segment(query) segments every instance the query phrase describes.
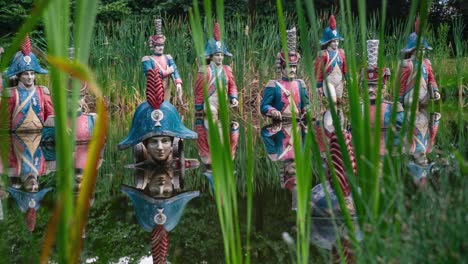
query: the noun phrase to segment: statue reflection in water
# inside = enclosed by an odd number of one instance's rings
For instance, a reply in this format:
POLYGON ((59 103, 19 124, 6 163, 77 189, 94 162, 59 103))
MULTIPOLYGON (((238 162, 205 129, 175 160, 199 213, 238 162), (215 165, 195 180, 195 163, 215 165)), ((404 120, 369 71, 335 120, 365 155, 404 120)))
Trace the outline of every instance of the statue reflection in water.
POLYGON ((53 168, 48 168, 47 165, 44 152, 40 144, 41 140, 41 133, 25 133, 23 134, 11 134, 11 144, 7 166, 0 166, 0 171, 7 172, 10 180, 10 186, 6 189, 13 198, 21 212, 25 214, 26 227, 31 232, 35 231, 36 220, 41 201, 44 197, 53 188, 48 188, 40 189, 39 180, 40 177, 48 174, 53 168))
POLYGON ((139 105, 135 111, 130 131, 127 137, 117 145, 120 150, 133 147, 136 164, 129 166, 135 169, 135 186, 122 185, 121 190, 131 198, 139 224, 147 231, 151 233, 151 240, 153 263, 166 263, 169 244, 169 232, 173 230, 178 223, 188 202, 199 195, 199 191, 184 192, 184 178, 186 169, 199 167, 198 160, 185 159, 183 148, 183 139, 197 139, 197 134, 184 126, 177 111, 173 105, 164 100, 164 88, 158 72, 151 68, 148 72, 147 87, 147 101, 139 105))

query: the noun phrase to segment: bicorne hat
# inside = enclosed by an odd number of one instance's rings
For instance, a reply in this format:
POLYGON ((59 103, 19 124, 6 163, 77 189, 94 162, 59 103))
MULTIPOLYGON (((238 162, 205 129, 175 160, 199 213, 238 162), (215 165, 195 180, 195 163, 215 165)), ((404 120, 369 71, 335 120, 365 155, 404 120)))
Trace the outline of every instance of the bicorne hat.
POLYGON ((16 53, 12 61, 11 61, 7 71, 7 75, 9 78, 26 71, 33 71, 38 74, 48 74, 48 70, 42 69, 37 58, 34 53, 31 52, 31 43, 28 35, 25 39, 21 47, 21 50, 16 53))
POLYGON ((166 136, 175 137, 183 139, 196 139, 197 135, 194 131, 190 130, 184 126, 176 109, 172 104, 164 100, 164 89, 160 75, 158 71, 154 69, 150 69, 148 72, 146 94, 147 100, 138 106, 134 114, 131 127, 130 132, 126 138, 118 144, 118 149, 122 150, 135 145, 153 136, 166 136))

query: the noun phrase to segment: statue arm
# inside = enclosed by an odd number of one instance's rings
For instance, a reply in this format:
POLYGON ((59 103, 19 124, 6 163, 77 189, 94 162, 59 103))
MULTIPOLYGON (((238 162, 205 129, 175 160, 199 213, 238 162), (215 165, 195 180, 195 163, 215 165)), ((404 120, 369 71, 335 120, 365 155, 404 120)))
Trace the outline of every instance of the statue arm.
POLYGON ((435 143, 435 139, 438 132, 439 123, 440 119, 440 114, 438 113, 432 113, 434 114, 430 114, 429 129, 429 140, 428 145, 426 149, 426 153, 430 153, 435 143))
POLYGON ((44 121, 47 120, 48 117, 52 115, 54 115, 54 110, 50 95, 50 93, 47 87, 41 86, 40 86, 36 88, 41 90, 41 92, 42 98, 44 102, 44 121))
POLYGON ((144 56, 142 59, 142 68, 145 75, 146 77, 148 72, 148 71, 153 68, 154 68, 154 66, 149 56, 144 56))
POLYGON ((400 69, 401 74, 400 77, 400 88, 399 97, 401 98, 409 89, 408 85, 408 81, 411 75, 412 71, 412 63, 409 61, 403 61, 401 66, 400 69))
POLYGON ((231 67, 227 66, 225 66, 225 71, 227 79, 227 85, 229 100, 238 99, 238 95, 237 84, 236 86, 234 75, 233 75, 231 67))
POLYGON ((315 62, 314 68, 315 70, 315 77, 317 85, 317 88, 322 88, 323 86, 323 73, 325 69, 323 69, 326 64, 325 62, 326 58, 327 57, 323 56, 323 52, 321 51, 315 62))
POLYGON ((168 66, 173 68, 173 73, 171 75, 176 85, 177 84, 182 84, 182 81, 176 65, 174 60, 171 55, 167 55, 167 58, 168 66))
POLYGON ((310 103, 309 97, 307 92, 305 83, 303 80, 299 80, 300 96, 300 106, 301 112, 305 112, 310 103))
MULTIPOLYGON (((197 76, 195 87, 195 107, 196 111, 202 111, 204 107, 204 86, 207 85, 207 81, 205 81, 209 78, 205 78, 205 73, 203 72, 199 72, 197 76)), ((207 90, 209 90, 209 87, 207 87, 207 90)))
POLYGON ((274 99, 275 99, 276 87, 268 87, 268 86, 264 88, 261 104, 260 109, 261 107, 261 112, 264 116, 268 116, 272 110, 277 110, 275 109, 277 108, 273 107, 274 99))
POLYGON ((346 59, 345 54, 343 49, 339 49, 340 54, 342 62, 342 69, 343 77, 346 81, 347 76, 346 75, 347 71, 346 70, 346 59))
POLYGON ((424 62, 426 66, 428 74, 428 84, 430 84, 433 91, 437 91, 438 93, 438 86, 436 82, 432 67, 430 61, 427 59, 425 59, 424 62))

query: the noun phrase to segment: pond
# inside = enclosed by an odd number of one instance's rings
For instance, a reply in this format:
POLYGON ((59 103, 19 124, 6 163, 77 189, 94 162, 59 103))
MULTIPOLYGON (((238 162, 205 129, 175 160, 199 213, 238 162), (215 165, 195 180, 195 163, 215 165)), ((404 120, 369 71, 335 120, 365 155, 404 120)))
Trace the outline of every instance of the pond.
MULTIPOLYGON (((112 118, 110 131, 104 151, 94 194, 85 233, 82 263, 151 263, 151 231, 145 221, 157 221, 153 213, 148 217, 135 199, 146 199, 151 194, 163 200, 171 195, 158 188, 145 192, 140 191, 151 184, 151 171, 128 168, 135 162, 132 150, 118 151, 116 145, 127 136, 131 120, 131 115, 112 118)), ((37 263, 46 226, 54 208, 56 176, 54 147, 41 145, 41 134, 11 135, 13 142, 9 158, 9 166, 3 166, 3 172, 8 174, 7 188, 0 189, 0 258, 11 263, 37 263), (27 175, 30 169, 40 176, 37 184, 31 183, 27 175)), ((283 144, 292 130, 286 123, 280 127, 268 126, 257 130, 254 136, 255 168, 251 253, 252 263, 292 263, 290 248, 286 242, 289 236, 295 238, 296 218, 294 192, 289 175, 294 175, 293 157, 286 144, 282 150, 275 149, 275 144, 283 144), (280 132, 279 139, 273 138, 280 132)), ((215 200, 210 181, 210 160, 203 137, 206 124, 203 120, 190 121, 185 125, 198 133, 198 142, 186 140, 184 148, 187 169, 183 186, 186 191, 185 206, 181 205, 178 212, 180 219, 173 220, 168 218, 167 224, 171 224, 168 245, 168 260, 172 263, 224 263, 223 242, 215 200)), ((445 166, 441 161, 450 159, 450 150, 460 131, 468 133, 466 122, 463 128, 458 127, 455 102, 445 102, 441 108, 440 131, 435 141, 434 152, 429 158, 443 171, 445 166)), ((245 236, 246 222, 246 199, 245 192, 246 156, 245 121, 239 120, 231 124, 231 141, 238 187, 241 234, 245 236)), ((312 218, 311 241, 312 259, 326 263, 331 253, 335 239, 335 231, 344 232, 343 222, 338 220, 335 230, 329 217, 315 214, 312 218)), ((78 176, 86 159, 88 145, 76 145, 75 154, 75 168, 78 176)), ((81 179, 76 177, 76 190, 81 179)), ((314 186, 320 182, 314 178, 314 186)))

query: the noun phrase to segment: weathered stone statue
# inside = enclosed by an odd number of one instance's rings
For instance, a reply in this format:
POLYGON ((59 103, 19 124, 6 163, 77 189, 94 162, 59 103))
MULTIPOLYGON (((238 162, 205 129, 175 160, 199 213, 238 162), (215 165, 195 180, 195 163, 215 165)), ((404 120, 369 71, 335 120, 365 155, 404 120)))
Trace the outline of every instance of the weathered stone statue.
MULTIPOLYGON (((406 45, 401 52, 405 59, 401 63, 399 68, 400 74, 400 81, 399 99, 401 103, 403 103, 405 108, 411 106, 411 102, 415 99, 414 93, 415 89, 416 79, 419 67, 419 63, 417 57, 417 42, 419 31, 419 17, 415 23, 415 32, 411 33, 409 37, 406 45)), ((430 60, 426 58, 422 60, 419 88, 419 92, 417 96, 418 104, 421 106, 427 106, 429 99, 436 100, 440 100, 440 95, 431 64, 430 60)), ((432 50, 425 38, 421 37, 421 41, 419 48, 424 52, 427 50, 432 50)))
POLYGON ((225 43, 221 39, 219 24, 215 22, 214 31, 214 39, 210 39, 205 46, 205 56, 207 60, 207 65, 200 67, 195 86, 195 108, 198 113, 206 113, 205 97, 208 97, 209 106, 215 118, 217 117, 219 106, 219 97, 227 94, 231 107, 238 107, 238 95, 236 82, 231 67, 223 64, 224 56, 232 57, 232 54, 228 51, 225 43), (218 94, 217 87, 221 88, 224 94, 218 94), (207 90, 207 94, 205 95, 204 90, 206 86, 207 90))
POLYGON ((342 98, 346 79, 346 60, 344 50, 338 48, 340 41, 344 40, 336 28, 336 20, 332 14, 329 19, 329 26, 324 31, 320 41, 321 49, 315 62, 315 76, 319 95, 323 94, 328 97, 336 104, 340 106, 342 102, 342 98))
POLYGON ((134 146, 136 177, 137 182, 136 188, 125 186, 121 188, 132 200, 139 223, 146 231, 151 233, 153 263, 166 263, 167 252, 169 245, 169 233, 177 224, 188 201, 199 195, 198 191, 180 193, 183 189, 183 179, 186 168, 199 166, 197 162, 184 160, 182 139, 197 139, 197 134, 184 126, 177 111, 173 105, 164 100, 164 89, 160 75, 156 69, 149 69, 146 95, 148 100, 138 106, 135 112, 129 134, 117 147, 121 150, 134 146), (174 158, 174 151, 176 147, 179 154, 174 158))
POLYGON ((288 52, 287 56, 282 52, 278 53, 277 58, 277 63, 281 71, 282 80, 269 80, 263 91, 261 106, 261 111, 262 115, 269 117, 275 120, 281 120, 284 118, 291 118, 294 111, 296 118, 301 118, 305 112, 309 103, 309 99, 306 86, 304 81, 300 79, 296 79, 297 75, 297 69, 300 55, 296 50, 296 28, 287 31, 288 43, 288 52))
POLYGON ((42 129, 45 122, 49 116, 54 114, 54 112, 48 88, 44 86, 39 86, 35 85, 35 74, 47 74, 46 70, 42 69, 37 58, 31 51, 31 45, 29 37, 26 37, 20 51, 16 53, 7 70, 7 78, 18 78, 18 85, 14 87, 6 88, 8 98, 8 109, 11 131, 37 131, 42 129))
POLYGON ((182 95, 183 94, 182 87, 182 81, 173 57, 169 54, 164 54, 164 50, 166 37, 162 33, 162 19, 155 19, 156 35, 151 36, 148 41, 150 47, 155 54, 148 56, 144 56, 142 59, 142 64, 143 70, 146 76, 147 76, 149 69, 156 69, 160 74, 162 78, 163 83, 165 92, 164 100, 170 101, 171 97, 171 92, 169 82, 169 78, 172 79, 176 87, 177 99, 179 104, 183 106, 183 102, 182 95))

